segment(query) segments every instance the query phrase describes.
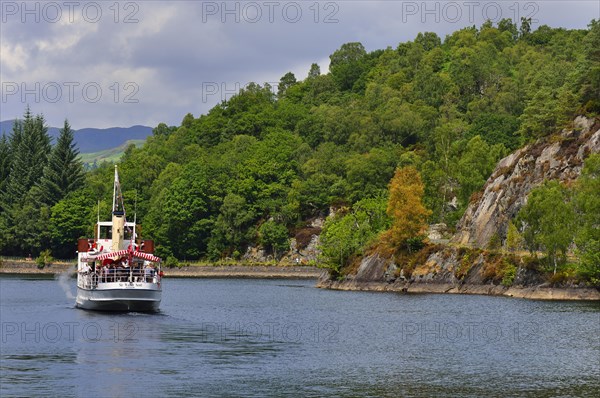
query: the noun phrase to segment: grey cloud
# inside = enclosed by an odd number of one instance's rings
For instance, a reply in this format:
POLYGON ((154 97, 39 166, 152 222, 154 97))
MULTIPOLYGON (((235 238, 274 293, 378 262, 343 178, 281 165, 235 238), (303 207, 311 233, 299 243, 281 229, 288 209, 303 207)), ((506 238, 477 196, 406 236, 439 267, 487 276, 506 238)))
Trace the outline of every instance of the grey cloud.
MULTIPOLYGON (((177 125, 187 112, 204 113, 221 100, 219 95, 203 98, 203 83, 225 84, 229 88, 251 82, 276 81, 289 70, 305 74, 307 70, 298 71, 293 69, 325 59, 345 42, 361 41, 368 50, 396 46, 401 42, 413 39, 419 31, 433 31, 442 37, 464 26, 480 25, 484 20, 482 10, 492 11, 500 9, 503 17, 512 17, 511 2, 478 2, 473 21, 469 19, 466 3, 453 2, 461 7, 462 17, 455 21, 447 2, 427 2, 429 13, 421 9, 423 2, 363 1, 319 2, 318 20, 315 24, 315 1, 299 2, 303 15, 296 23, 291 23, 280 13, 283 6, 294 2, 282 1, 273 16, 273 23, 268 20, 266 2, 254 2, 262 7, 263 15, 254 23, 249 23, 256 14, 240 14, 240 23, 235 23, 232 15, 226 15, 227 23, 221 23, 221 16, 202 14, 209 7, 220 7, 223 2, 161 1, 141 1, 136 16, 138 23, 126 24, 121 22, 128 10, 120 10, 120 23, 114 23, 109 7, 113 2, 101 3, 105 14, 100 22, 74 24, 26 23, 10 19, 0 25, 0 42, 2 46, 0 78, 3 82, 60 82, 77 81, 83 84, 92 80, 103 86, 103 97, 95 103, 79 99, 70 104, 66 99, 53 103, 42 98, 38 103, 28 100, 34 112, 43 112, 51 125, 60 125, 67 116, 76 127, 102 127, 141 124, 155 125, 162 121, 177 125), (140 87, 136 95, 137 103, 123 103, 125 82, 135 82, 140 87), (13 70, 9 65, 20 57, 12 49, 19 44, 28 58, 25 67, 13 70), (115 101, 109 84, 116 81, 120 84, 119 101, 115 101), (43 51, 38 47, 41 40, 56 46, 52 51, 43 51), (324 23, 324 18, 334 10, 337 23, 324 23), (76 36, 77 44, 66 47, 76 36)), ((600 5, 592 1, 528 2, 536 5, 535 16, 540 22, 554 27, 585 28, 591 19, 600 17, 600 5)), ((1 99, 0 120, 9 119, 22 114, 25 105, 18 94, 1 99)), ((533 10, 519 9, 519 16, 533 10)))

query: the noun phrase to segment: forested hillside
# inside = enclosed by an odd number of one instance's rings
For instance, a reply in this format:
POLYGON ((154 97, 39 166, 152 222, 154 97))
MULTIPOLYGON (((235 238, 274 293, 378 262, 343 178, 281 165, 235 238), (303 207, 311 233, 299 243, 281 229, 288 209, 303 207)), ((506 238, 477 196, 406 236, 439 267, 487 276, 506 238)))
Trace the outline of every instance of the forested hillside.
MULTIPOLYGON (((567 127, 576 115, 600 114, 600 21, 591 21, 588 30, 554 29, 543 25, 533 32, 525 19, 518 26, 508 19, 498 23, 462 29, 442 39, 433 33, 421 33, 412 41, 368 53, 361 43, 346 43, 330 56, 329 74, 321 74, 319 65, 313 64, 306 79, 299 82, 291 72, 283 76, 277 89, 252 83, 199 118, 187 113, 179 126, 158 125, 142 148, 129 147, 119 166, 128 214, 132 215, 135 201, 144 236, 158 241, 158 255, 183 259, 239 257, 249 244, 260 244, 270 250, 284 250, 289 239, 313 217, 327 215, 332 207, 341 215, 326 225, 323 238, 325 254, 347 256, 360 249, 382 230, 395 228, 394 211, 388 207, 388 185, 393 199, 402 193, 415 198, 409 210, 425 205, 415 217, 454 226, 463 214, 473 193, 481 189, 501 157, 529 142, 567 127), (339 245, 350 245, 345 254, 339 245)), ((90 233, 96 217, 98 199, 104 219, 110 214, 113 165, 105 164, 85 175, 85 184, 67 184, 53 200, 46 200, 47 183, 56 148, 51 152, 40 128, 16 128, 9 140, 0 141, 0 181, 2 188, 0 227, 0 250, 2 254, 36 254, 49 247, 56 256, 74 256, 76 238, 90 233), (35 163, 20 161, 29 151, 37 151, 35 163), (25 137, 36 134, 38 144, 25 144, 25 137)), ((421 244, 409 236, 409 247, 421 244)), ((33 118, 27 113, 23 127, 33 118)))

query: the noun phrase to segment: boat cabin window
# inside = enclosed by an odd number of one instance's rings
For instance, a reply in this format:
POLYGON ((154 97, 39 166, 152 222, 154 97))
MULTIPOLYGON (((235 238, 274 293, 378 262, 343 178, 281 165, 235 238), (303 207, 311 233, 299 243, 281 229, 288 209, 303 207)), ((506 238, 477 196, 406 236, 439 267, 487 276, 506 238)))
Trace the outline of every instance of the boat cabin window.
POLYGON ((129 227, 125 227, 124 240, 131 240, 132 238, 133 233, 133 229, 129 227))
POLYGON ((112 227, 110 226, 100 226, 100 239, 112 239, 112 227))
MULTIPOLYGON (((100 235, 99 239, 112 239, 112 226, 100 226, 100 235)), ((132 240, 133 230, 131 227, 125 227, 124 236, 124 240, 132 240)))

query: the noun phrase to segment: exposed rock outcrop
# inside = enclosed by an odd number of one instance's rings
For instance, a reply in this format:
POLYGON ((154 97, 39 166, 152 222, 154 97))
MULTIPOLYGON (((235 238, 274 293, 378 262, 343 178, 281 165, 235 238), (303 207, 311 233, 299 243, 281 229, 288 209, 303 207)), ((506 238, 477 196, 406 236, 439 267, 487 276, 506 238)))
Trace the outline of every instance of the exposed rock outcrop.
POLYGON ((397 276, 397 267, 393 260, 382 257, 376 254, 364 257, 356 275, 348 275, 342 280, 332 280, 324 273, 318 282, 317 287, 344 290, 417 293, 438 293, 477 294, 548 300, 600 300, 600 290, 592 287, 575 286, 553 287, 543 281, 539 273, 520 266, 511 287, 495 281, 488 273, 490 265, 483 252, 465 262, 465 255, 460 253, 460 249, 448 247, 429 256, 426 262, 417 266, 410 277, 404 277, 402 272, 397 276))
POLYGON ((263 247, 249 246, 242 258, 245 261, 259 263, 276 262, 280 265, 307 265, 316 263, 320 254, 319 244, 320 242, 320 233, 325 221, 324 217, 319 217, 310 221, 306 227, 298 230, 294 238, 290 238, 290 247, 288 251, 282 254, 280 258, 275 259, 272 254, 267 253, 263 247))
POLYGON ((584 159, 591 153, 600 153, 600 121, 579 116, 574 122, 575 129, 562 132, 560 139, 552 138, 544 139, 516 151, 500 161, 484 187, 483 193, 475 196, 476 200, 470 204, 458 225, 457 232, 451 241, 459 244, 482 248, 487 247, 493 235, 497 233, 500 239, 505 239, 509 221, 514 217, 525 203, 529 192, 546 180, 555 179, 565 182, 574 181, 580 174, 584 159))
MULTIPOLYGON (((529 192, 546 180, 557 179, 566 183, 576 180, 579 176, 585 159, 590 153, 600 153, 600 120, 578 117, 574 122, 574 129, 562 132, 559 136, 548 137, 515 152, 500 161, 481 192, 475 195, 459 223, 457 233, 451 238, 452 246, 430 246, 428 251, 423 251, 421 257, 408 260, 385 258, 376 253, 363 258, 356 272, 340 280, 320 279, 318 286, 343 290, 358 290, 445 293, 486 294, 539 299, 549 299, 600 300, 600 289, 568 284, 558 288, 551 287, 541 273, 530 267, 519 256, 509 256, 485 251, 494 235, 504 241, 510 221, 526 202, 529 192)), ((429 233, 432 243, 441 243, 443 235, 437 228, 430 228, 429 233)))

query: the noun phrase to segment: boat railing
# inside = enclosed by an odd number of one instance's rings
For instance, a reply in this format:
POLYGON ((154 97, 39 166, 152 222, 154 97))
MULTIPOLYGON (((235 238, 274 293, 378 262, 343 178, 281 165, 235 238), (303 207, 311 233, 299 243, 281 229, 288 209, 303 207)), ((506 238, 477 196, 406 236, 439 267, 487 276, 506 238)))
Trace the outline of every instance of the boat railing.
POLYGON ((97 274, 94 272, 79 272, 78 277, 78 286, 82 288, 89 289, 95 288, 97 285, 98 281, 97 274))
POLYGON ((160 274, 154 269, 144 269, 110 268, 106 267, 97 271, 83 272, 79 272, 79 281, 78 283, 81 287, 90 289, 97 287, 99 283, 127 282, 136 283, 144 282, 156 284, 160 282, 160 274))

